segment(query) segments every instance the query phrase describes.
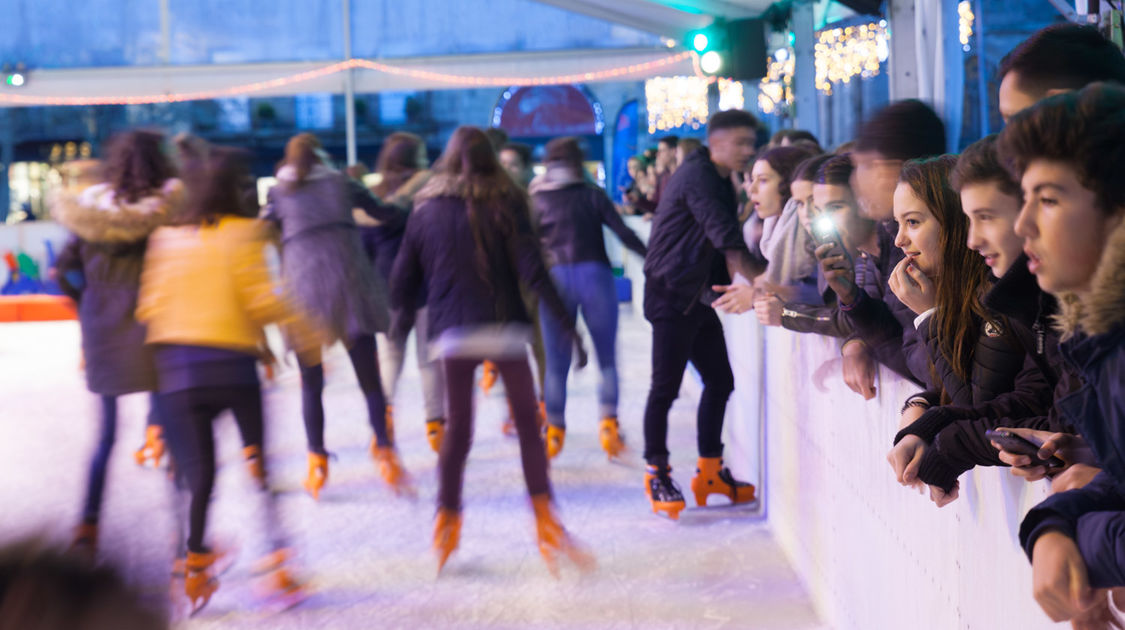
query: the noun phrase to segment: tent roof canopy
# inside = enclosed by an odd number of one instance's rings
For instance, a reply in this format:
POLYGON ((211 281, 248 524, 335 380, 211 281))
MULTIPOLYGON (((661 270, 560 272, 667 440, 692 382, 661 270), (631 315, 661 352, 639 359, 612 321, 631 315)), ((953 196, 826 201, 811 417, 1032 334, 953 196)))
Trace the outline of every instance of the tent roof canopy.
POLYGON ((691 30, 708 26, 716 17, 730 20, 760 16, 771 4, 773 0, 534 0, 541 3, 555 6, 572 12, 584 14, 678 40, 691 30))

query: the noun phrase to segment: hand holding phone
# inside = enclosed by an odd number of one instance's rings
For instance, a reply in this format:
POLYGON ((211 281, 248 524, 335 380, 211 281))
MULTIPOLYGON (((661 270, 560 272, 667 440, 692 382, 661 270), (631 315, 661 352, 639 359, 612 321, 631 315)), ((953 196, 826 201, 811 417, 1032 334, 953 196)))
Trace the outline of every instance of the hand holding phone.
POLYGON ((1006 429, 987 430, 985 436, 1004 450, 1012 453, 1029 457, 1031 461, 1028 467, 1043 466, 1050 468, 1060 468, 1066 466, 1066 462, 1054 455, 1045 460, 1040 458, 1038 454, 1042 444, 1037 444, 1031 440, 1006 429))

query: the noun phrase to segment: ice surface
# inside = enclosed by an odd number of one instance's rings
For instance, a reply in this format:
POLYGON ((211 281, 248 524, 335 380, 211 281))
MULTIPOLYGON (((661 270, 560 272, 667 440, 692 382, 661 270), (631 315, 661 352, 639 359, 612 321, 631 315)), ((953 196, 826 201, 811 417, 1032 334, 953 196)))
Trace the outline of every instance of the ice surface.
MULTIPOLYGON (((598 570, 586 576, 565 568, 561 580, 552 579, 538 553, 515 442, 499 434, 505 408, 500 387, 486 398, 478 394, 476 441, 467 467, 463 540, 439 579, 430 547, 436 483, 436 457, 425 442, 417 371, 409 357, 397 401, 396 430, 404 461, 419 488, 415 501, 397 499, 377 478, 366 448, 371 435, 354 375, 340 347, 328 353, 325 397, 328 449, 337 455, 319 504, 304 493, 305 455, 296 369, 288 366, 266 393, 268 455, 272 481, 281 493, 281 512, 314 593, 304 605, 281 615, 267 615, 254 605, 247 570, 260 543, 234 424, 226 415, 217 422, 219 471, 209 531, 211 538, 237 544, 243 550, 208 607, 183 628, 801 628, 821 627, 806 592, 774 542, 764 519, 745 509, 714 508, 688 510, 677 523, 652 515, 642 490, 641 423, 649 372, 649 325, 626 307, 622 313, 620 338, 621 422, 631 449, 621 463, 608 463, 597 442, 596 368, 571 375, 566 448, 552 464, 552 477, 563 522, 597 556, 598 570)), ((30 534, 65 543, 80 512, 86 465, 95 435, 95 407, 79 369, 79 335, 76 323, 0 324, 0 537, 5 543, 30 534)), ((124 398, 103 512, 101 549, 156 600, 167 590, 171 523, 164 474, 137 468, 131 456, 142 440, 146 397, 136 395, 124 398)), ((685 377, 683 395, 672 410, 670 440, 676 479, 686 489, 694 468, 694 413, 699 385, 685 377)))

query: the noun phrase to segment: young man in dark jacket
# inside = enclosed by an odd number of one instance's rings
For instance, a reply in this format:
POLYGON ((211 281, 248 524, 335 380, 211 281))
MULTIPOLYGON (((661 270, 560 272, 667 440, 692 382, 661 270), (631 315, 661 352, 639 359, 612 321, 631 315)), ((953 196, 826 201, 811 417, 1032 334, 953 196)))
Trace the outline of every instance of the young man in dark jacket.
POLYGON ((735 480, 721 461, 723 415, 734 383, 720 322, 712 307, 724 300, 711 287, 729 284, 737 273, 750 281, 765 270, 765 260, 753 258, 745 245, 737 216, 737 199, 730 174, 747 170, 754 153, 756 118, 743 110, 730 110, 713 115, 708 126, 708 147, 697 150, 676 170, 664 191, 654 220, 644 270, 646 278, 644 312, 653 327, 652 383, 645 410, 645 459, 649 463, 644 486, 655 511, 664 510, 674 519, 685 504, 682 493, 670 477, 669 454, 666 443, 668 412, 678 394, 687 361, 692 360, 704 382, 698 413, 699 465, 691 486, 698 504, 703 505, 710 493, 722 493, 738 503, 754 500, 754 486, 735 480))

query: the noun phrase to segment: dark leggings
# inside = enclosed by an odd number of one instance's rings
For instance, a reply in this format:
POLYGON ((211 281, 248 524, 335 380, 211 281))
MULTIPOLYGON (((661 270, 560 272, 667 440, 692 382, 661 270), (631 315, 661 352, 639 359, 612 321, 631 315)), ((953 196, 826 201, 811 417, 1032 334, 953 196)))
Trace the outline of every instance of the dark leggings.
MULTIPOLYGON (((386 425, 386 401, 381 383, 376 352, 377 348, 374 333, 354 338, 348 348, 348 354, 367 405, 369 422, 380 445, 390 445, 386 425)), ((302 387, 302 406, 309 451, 319 454, 325 454, 324 437, 324 412, 322 395, 324 386, 324 373, 322 365, 309 366, 301 364, 300 368, 302 387)))
MULTIPOLYGON (((103 395, 100 397, 101 407, 101 430, 88 470, 87 491, 83 511, 83 521, 87 523, 96 523, 99 518, 103 497, 109 459, 116 439, 117 417, 117 396, 103 395)), ((150 411, 145 425, 160 424, 157 397, 153 394, 150 398, 150 411)))
MULTIPOLYGON (((190 492, 188 551, 202 553, 208 551, 203 542, 208 509, 215 478, 215 458, 213 421, 222 411, 230 409, 235 416, 244 439, 257 437, 256 444, 261 445, 263 436, 262 403, 259 384, 246 385, 200 387, 160 395, 160 408, 165 418, 164 431, 177 468, 178 479, 190 492)), ((273 511, 272 493, 267 493, 271 496, 270 507, 273 511)))
MULTIPOLYGON (((442 361, 446 382, 446 401, 447 417, 446 432, 439 457, 439 506, 445 509, 457 511, 461 510, 461 497, 465 465, 471 445, 473 432, 473 411, 474 373, 482 358, 447 358, 442 361)), ((492 359, 501 376, 512 407, 513 417, 519 440, 524 477, 530 495, 550 493, 546 455, 537 422, 537 406, 532 376, 526 358, 512 359, 492 359)))

